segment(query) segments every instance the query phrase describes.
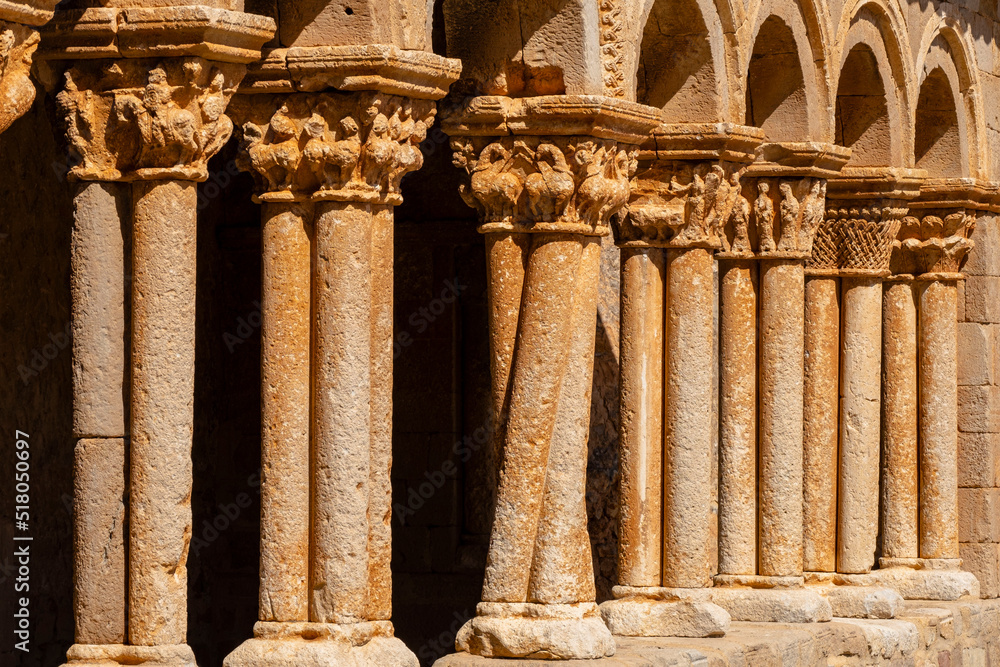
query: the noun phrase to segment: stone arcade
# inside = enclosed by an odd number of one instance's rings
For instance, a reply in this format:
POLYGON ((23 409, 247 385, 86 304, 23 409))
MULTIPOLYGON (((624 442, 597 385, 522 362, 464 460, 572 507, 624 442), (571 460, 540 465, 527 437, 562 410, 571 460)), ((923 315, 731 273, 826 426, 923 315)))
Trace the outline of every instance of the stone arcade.
MULTIPOLYGON (((73 608, 76 635, 64 665, 176 667, 213 664, 189 645, 190 559, 197 487, 215 481, 198 469, 201 367, 229 368, 203 351, 198 312, 212 296, 204 285, 199 230, 209 215, 198 194, 226 157, 254 192, 223 188, 224 204, 259 230, 259 369, 259 433, 232 451, 260 450, 259 589, 256 618, 228 635, 225 667, 394 666, 484 667, 563 659, 597 665, 1000 665, 1000 207, 1000 23, 995 2, 875 0, 204 0, 0 0, 0 132, 50 112, 68 156, 66 229, 72 340, 73 608), (440 401, 475 402, 470 386, 484 387, 479 426, 449 402, 454 432, 487 434, 427 495, 457 517, 454 534, 430 533, 482 590, 443 652, 432 654, 396 635, 421 596, 448 595, 444 578, 392 588, 417 535, 393 516, 395 502, 407 502, 406 473, 420 424, 394 417, 394 400, 436 391, 397 350, 407 321, 394 299, 412 297, 397 276, 415 232, 448 244, 447 226, 414 224, 401 241, 399 217, 430 221, 457 196, 464 202, 482 291, 481 324, 445 322, 437 339, 476 378, 440 401), (613 449, 612 484, 595 492, 593 458, 600 447, 613 449)), ((3 291, 35 289, 5 271, 3 291)), ((31 187, 16 175, 3 192, 31 187)))

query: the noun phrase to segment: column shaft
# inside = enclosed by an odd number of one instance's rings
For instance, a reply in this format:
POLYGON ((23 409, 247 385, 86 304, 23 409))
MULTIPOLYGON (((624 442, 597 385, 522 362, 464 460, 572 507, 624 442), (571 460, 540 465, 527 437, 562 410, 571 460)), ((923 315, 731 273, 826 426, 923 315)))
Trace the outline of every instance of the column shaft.
POLYGON ((719 507, 719 573, 756 575, 757 495, 756 475, 757 463, 757 263, 751 260, 731 260, 722 264, 720 331, 720 382, 719 507))
POLYGON ((535 544, 539 531, 550 451, 563 380, 572 343, 573 297, 583 251, 581 237, 572 235, 534 234, 531 238, 517 333, 517 355, 513 366, 505 449, 497 497, 497 505, 483 590, 484 602, 527 602, 534 566, 535 544))
POLYGON ((263 208, 262 271, 262 434, 260 619, 267 621, 308 621, 309 512, 310 314, 311 206, 265 203, 263 208))
POLYGON ((882 286, 880 278, 843 278, 842 312, 843 330, 841 365, 840 483, 838 529, 838 572, 863 573, 870 571, 874 563, 878 523, 880 425, 881 323, 882 286))
POLYGON ((931 281, 921 286, 919 296, 919 361, 920 501, 920 557, 925 558, 954 559, 959 558, 958 541, 957 418, 957 288, 954 281, 931 281))
POLYGON ((370 620, 391 620, 392 580, 390 568, 391 554, 391 515, 392 495, 390 479, 392 459, 393 324, 394 207, 385 205, 372 206, 373 217, 371 263, 371 346, 371 424, 370 499, 368 518, 370 529, 369 547, 370 620))
POLYGON ((760 399, 759 442, 759 574, 765 576, 800 576, 802 572, 802 491, 803 439, 804 266, 801 260, 761 260, 760 363, 759 385, 760 399))
POLYGON ((624 248, 621 252, 621 323, 622 332, 620 354, 621 398, 620 455, 621 485, 621 502, 619 520, 619 584, 629 586, 659 586, 661 581, 662 515, 663 380, 665 272, 665 252, 657 248, 624 248))
POLYGON ((587 530, 586 490, 587 445, 589 434, 592 384, 596 331, 595 320, 600 272, 600 240, 596 237, 583 237, 581 257, 572 295, 572 311, 569 323, 570 340, 548 456, 542 511, 538 526, 532 576, 528 594, 529 601, 547 604, 594 602, 596 595, 590 542, 587 530))
POLYGON ((803 538, 804 570, 814 572, 832 572, 836 570, 839 406, 840 313, 839 280, 835 277, 807 277, 805 287, 804 428, 804 464, 803 489, 804 509, 803 538))
POLYGON ((312 460, 312 535, 310 575, 310 621, 329 623, 349 623, 367 620, 369 605, 369 512, 371 451, 372 299, 372 212, 367 204, 324 202, 317 205, 314 236, 312 292, 313 387, 311 448, 312 460))
POLYGON ((711 533, 711 497, 713 329, 712 299, 713 295, 712 255, 707 249, 668 250, 667 287, 666 363, 664 429, 665 433, 663 523, 663 586, 697 588, 710 585, 709 541, 711 533))
POLYGON ((122 644, 127 636, 126 610, 127 606, 126 485, 127 468, 125 395, 126 383, 126 287, 130 262, 126 261, 129 222, 127 186, 110 183, 80 183, 75 194, 71 265, 74 434, 76 438, 74 476, 74 607, 77 644, 122 644))
POLYGON ((129 641, 135 645, 183 644, 185 640, 187 613, 187 580, 186 563, 191 535, 192 446, 195 342, 197 187, 192 181, 139 181, 133 184, 132 382, 131 399, 129 590, 129 641))
POLYGON ((883 477, 882 498, 882 555, 891 558, 919 558, 918 505, 919 492, 917 391, 918 383, 917 360, 917 312, 912 282, 891 282, 885 287, 883 306, 883 448, 882 473, 883 477))

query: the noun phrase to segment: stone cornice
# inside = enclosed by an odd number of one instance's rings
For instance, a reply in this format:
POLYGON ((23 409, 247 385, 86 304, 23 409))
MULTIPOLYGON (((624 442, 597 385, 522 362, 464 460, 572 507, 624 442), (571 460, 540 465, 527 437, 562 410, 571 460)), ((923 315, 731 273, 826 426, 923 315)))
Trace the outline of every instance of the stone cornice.
POLYGON ((921 185, 919 197, 910 203, 910 210, 936 210, 961 208, 972 211, 1000 212, 1000 183, 968 178, 939 178, 924 180, 921 185))
POLYGON ((276 27, 274 21, 267 17, 200 5, 161 7, 126 7, 120 8, 98 7, 59 11, 42 32, 43 40, 38 57, 50 60, 137 58, 196 56, 213 61, 245 64, 258 60, 264 44, 273 37, 276 27))
POLYGON ((615 141, 626 144, 638 145, 646 141, 651 131, 660 125, 660 112, 653 108, 620 99, 588 95, 554 95, 523 98, 484 96, 467 99, 460 107, 448 110, 444 113, 442 126, 445 132, 454 137, 545 136, 584 136, 615 141))
POLYGON ((765 135, 762 129, 728 123, 714 123, 710 124, 664 124, 654 129, 649 138, 642 144, 639 157, 640 161, 659 159, 664 160, 716 160, 739 163, 752 163, 755 159, 755 151, 763 143, 765 135))
POLYGON ((0 20, 30 26, 37 27, 45 24, 52 19, 54 6, 57 4, 57 0, 36 0, 22 1, 14 0, 0 0, 0 20))
POLYGON ((319 47, 295 47, 268 51, 260 62, 250 66, 240 93, 268 93, 315 92, 331 89, 346 91, 376 91, 419 99, 437 100, 445 97, 451 84, 458 80, 462 71, 460 60, 445 58, 428 52, 403 50, 396 46, 383 44, 319 47))
POLYGON ((770 178, 830 178, 838 175, 845 166, 851 155, 850 149, 838 145, 815 142, 789 142, 777 143, 773 142, 760 145, 756 150, 756 160, 748 170, 747 177, 770 178))

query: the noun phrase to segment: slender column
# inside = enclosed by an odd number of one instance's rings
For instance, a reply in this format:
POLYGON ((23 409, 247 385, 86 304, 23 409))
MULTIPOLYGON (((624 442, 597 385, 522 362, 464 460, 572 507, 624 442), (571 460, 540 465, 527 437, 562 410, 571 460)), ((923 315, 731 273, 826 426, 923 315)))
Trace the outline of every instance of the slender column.
POLYGON ((721 426, 719 448, 719 574, 757 574, 757 263, 751 260, 729 260, 724 263, 720 284, 721 304, 719 384, 721 392, 719 407, 721 426))
POLYGON ((390 567, 391 555, 391 516, 392 494, 390 475, 392 458, 393 324, 394 207, 385 205, 373 205, 371 264, 371 360, 371 419, 370 496, 368 512, 370 560, 368 577, 370 589, 369 614, 373 620, 391 620, 392 581, 390 567))
POLYGON ((761 313, 760 399, 759 540, 759 574, 766 576, 802 576, 802 433, 804 325, 804 263, 800 260, 766 259, 761 261, 761 313))
POLYGON ((920 557, 931 559, 958 559, 957 399, 957 369, 956 352, 957 330, 957 289, 955 280, 932 280, 919 286, 919 384, 920 480, 920 557))
MULTIPOLYGON (((445 124, 454 134, 455 164, 465 169, 468 179, 461 189, 466 202, 478 210, 484 222, 480 229, 487 237, 494 409, 502 445, 502 464, 482 599, 475 618, 462 627, 455 642, 459 650, 486 657, 602 658, 614 653, 614 642, 598 611, 586 519, 585 483, 599 269, 600 237, 608 232, 608 220, 626 201, 631 150, 612 141, 572 136, 547 136, 535 126, 532 135, 513 137, 465 137, 462 112, 445 124), (570 165, 573 156, 586 158, 586 166, 575 172, 570 165)), ((595 106, 593 101, 572 98, 574 114, 588 115, 607 108, 612 116, 630 113, 608 99, 595 106)), ((501 113, 525 114, 521 100, 495 99, 501 113)), ((563 127, 558 110, 538 120, 557 132, 563 127)))
POLYGON ((317 210, 312 281, 313 319, 312 517, 312 550, 310 568, 310 620, 326 623, 350 623, 365 619, 368 605, 368 507, 370 476, 371 424, 371 215, 369 207, 322 203, 317 210))
POLYGON ((129 274, 125 255, 128 233, 127 194, 119 184, 90 183, 78 185, 74 203, 71 267, 74 417, 75 452, 74 481, 74 607, 77 644, 124 644, 127 635, 126 602, 127 529, 126 524, 127 454, 125 394, 126 380, 126 284, 129 274))
POLYGON ((133 236, 131 420, 130 435, 129 643, 142 646, 184 644, 186 632, 187 583, 186 562, 191 532, 191 439, 193 431, 195 288, 196 269, 197 185, 182 181, 150 181, 133 184, 133 236))
POLYGON ((803 431, 804 453, 803 501, 804 521, 803 527, 804 569, 808 572, 832 572, 836 570, 838 450, 840 319, 839 279, 834 276, 808 276, 805 285, 805 308, 804 408, 803 431))
POLYGON ((680 588, 701 588, 709 585, 711 575, 708 550, 710 531, 710 512, 705 499, 711 498, 712 400, 712 346, 713 342, 712 301, 713 294, 712 255, 707 249, 668 250, 668 307, 666 331, 666 365, 664 429, 665 436, 663 521, 664 531, 663 586, 680 588))
POLYGON ((309 510, 310 502, 309 460, 311 299, 310 286, 312 206, 300 204, 265 203, 263 207, 262 268, 262 361, 262 442, 261 511, 263 517, 282 517, 277 521, 262 521, 261 528, 260 618, 265 621, 308 621, 309 510))
POLYGON ((874 563, 878 524, 880 416, 881 344, 881 318, 882 286, 880 278, 844 277, 843 282, 843 333, 841 363, 840 455, 839 462, 840 488, 839 501, 837 571, 845 573, 864 573, 870 571, 874 563))
POLYGON ((622 335, 620 349, 621 405, 620 465, 621 475, 621 505, 619 517, 619 583, 624 586, 649 587, 660 585, 661 572, 662 478, 663 429, 662 430, 665 278, 666 269, 664 251, 658 248, 623 248, 621 255, 621 330, 628 333, 622 335))
POLYGON ((882 552, 884 558, 915 558, 919 557, 918 506, 919 493, 917 388, 918 384, 917 357, 917 308, 912 281, 897 279, 887 283, 884 293, 883 312, 883 420, 882 435, 883 449, 882 472, 882 552))

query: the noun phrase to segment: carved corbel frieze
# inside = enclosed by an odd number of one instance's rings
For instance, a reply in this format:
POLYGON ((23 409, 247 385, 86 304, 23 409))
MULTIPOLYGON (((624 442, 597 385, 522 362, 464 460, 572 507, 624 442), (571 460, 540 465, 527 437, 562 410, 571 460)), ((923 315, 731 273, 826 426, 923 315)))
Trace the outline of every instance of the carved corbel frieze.
POLYGON ((400 182, 406 174, 419 169, 424 161, 420 147, 436 114, 435 101, 371 92, 350 93, 329 92, 247 96, 234 105, 234 114, 241 121, 243 134, 241 156, 244 168, 256 176, 260 201, 306 201, 311 200, 354 201, 397 205, 401 203, 400 182))
POLYGON ((63 89, 56 95, 56 102, 64 117, 71 152, 77 164, 70 170, 70 178, 87 181, 129 181, 167 178, 200 181, 207 179, 207 162, 229 139, 234 125, 224 112, 246 68, 239 64, 212 63, 199 58, 173 58, 162 60, 147 59, 79 62, 65 72, 63 89))

